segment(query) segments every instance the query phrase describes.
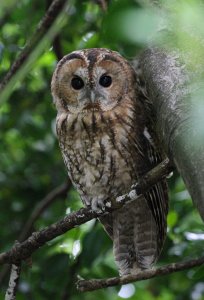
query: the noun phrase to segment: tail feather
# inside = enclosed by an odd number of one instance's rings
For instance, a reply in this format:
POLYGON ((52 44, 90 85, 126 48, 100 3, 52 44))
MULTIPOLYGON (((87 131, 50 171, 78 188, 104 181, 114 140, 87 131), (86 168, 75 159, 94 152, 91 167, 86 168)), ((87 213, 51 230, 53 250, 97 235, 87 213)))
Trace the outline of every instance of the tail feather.
MULTIPOLYGON (((136 201, 127 205, 119 210, 115 211, 113 214, 113 232, 114 254, 116 263, 119 269, 120 275, 123 275, 137 273, 141 269, 151 268, 152 264, 157 261, 163 245, 165 234, 161 238, 160 230, 147 200, 143 196, 136 201)), ((163 232, 167 231, 165 221, 161 224, 166 228, 163 228, 163 232)), ((165 214, 163 219, 165 220, 167 214, 165 214)))

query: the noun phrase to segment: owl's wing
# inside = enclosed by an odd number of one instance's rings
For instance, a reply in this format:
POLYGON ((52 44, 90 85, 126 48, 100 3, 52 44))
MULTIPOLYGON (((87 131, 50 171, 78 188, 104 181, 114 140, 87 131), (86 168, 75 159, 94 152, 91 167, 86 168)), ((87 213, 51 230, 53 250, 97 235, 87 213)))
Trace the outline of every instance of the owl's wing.
MULTIPOLYGON (((166 235, 166 218, 168 211, 168 190, 166 180, 162 180, 153 186, 148 192, 144 194, 146 200, 149 207, 152 212, 154 218, 157 225, 158 235, 158 248, 161 249, 166 235)), ((153 138, 153 134, 150 135, 149 130, 145 127, 144 136, 146 140, 145 143, 146 153, 143 171, 141 174, 141 176, 147 172, 152 169, 157 165, 164 159, 163 155, 158 149, 155 137, 153 138)), ((113 239, 113 217, 111 213, 99 218, 109 236, 113 239)))
MULTIPOLYGON (((164 179, 153 186, 148 192, 144 194, 144 196, 155 220, 157 226, 158 256, 161 251, 166 235, 166 226, 167 228, 166 219, 168 211, 168 193, 167 184, 164 179)), ((153 168, 162 161, 162 156, 155 146, 152 141, 150 142, 148 138, 146 144, 147 153, 147 157, 146 157, 148 161, 145 162, 145 165, 148 165, 146 171, 146 172, 153 168)), ((99 218, 109 236, 113 239, 113 217, 112 212, 108 214, 99 218)), ((138 205, 140 204, 135 204, 138 205)))
MULTIPOLYGON (((137 74, 136 90, 137 98, 140 102, 146 112, 147 120, 147 125, 143 133, 145 140, 146 155, 148 162, 148 168, 149 170, 153 168, 166 158, 166 155, 160 147, 160 143, 156 134, 154 126, 155 122, 155 114, 152 102, 147 93, 146 88, 145 82, 143 78, 142 70, 136 60, 133 65, 137 74)), ((162 180, 156 184, 144 195, 147 201, 148 205, 151 210, 157 226, 158 236, 158 251, 160 252, 162 248, 166 235, 166 228, 167 226, 166 221, 168 210, 168 191, 167 184, 166 180, 162 180)))
MULTIPOLYGON (((153 186, 148 192, 144 194, 146 200, 155 220, 157 227, 158 252, 158 255, 161 251, 166 235, 167 222, 166 221, 168 210, 168 191, 167 184, 166 180, 162 180, 153 186)), ((153 168, 157 165, 164 159, 164 155, 159 149, 158 144, 155 137, 152 139, 153 133, 149 132, 148 128, 146 126, 144 133, 146 140, 146 148, 147 158, 149 162, 149 169, 153 168)))

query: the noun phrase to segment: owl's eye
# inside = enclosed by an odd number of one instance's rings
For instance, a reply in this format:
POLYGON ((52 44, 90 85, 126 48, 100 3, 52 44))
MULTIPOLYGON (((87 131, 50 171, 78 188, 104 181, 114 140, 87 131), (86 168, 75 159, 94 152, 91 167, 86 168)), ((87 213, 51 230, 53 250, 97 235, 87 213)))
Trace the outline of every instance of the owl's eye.
POLYGON ((71 85, 75 90, 79 90, 83 88, 84 87, 84 83, 82 79, 80 77, 76 76, 74 77, 73 77, 71 81, 71 85))
POLYGON ((103 75, 100 77, 99 84, 104 87, 109 87, 112 83, 112 78, 110 76, 106 75, 103 75))

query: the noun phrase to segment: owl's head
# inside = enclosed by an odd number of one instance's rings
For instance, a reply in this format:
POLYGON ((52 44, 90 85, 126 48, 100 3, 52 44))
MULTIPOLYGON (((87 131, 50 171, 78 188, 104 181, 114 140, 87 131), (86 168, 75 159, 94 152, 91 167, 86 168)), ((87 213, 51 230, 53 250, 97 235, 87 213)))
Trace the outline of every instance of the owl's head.
POLYGON ((68 111, 71 113, 78 113, 90 110, 108 111, 112 109, 128 94, 133 92, 133 86, 135 79, 135 72, 129 64, 119 53, 107 49, 97 48, 92 49, 87 49, 71 52, 73 53, 67 55, 59 62, 53 75, 51 86, 54 101, 58 110, 68 111))

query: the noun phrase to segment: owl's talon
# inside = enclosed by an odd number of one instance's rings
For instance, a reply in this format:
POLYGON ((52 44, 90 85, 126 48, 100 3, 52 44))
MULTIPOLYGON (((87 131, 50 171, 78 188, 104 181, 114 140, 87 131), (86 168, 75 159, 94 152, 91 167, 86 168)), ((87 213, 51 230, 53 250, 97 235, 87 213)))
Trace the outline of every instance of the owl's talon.
POLYGON ((102 199, 96 198, 98 199, 94 199, 92 202, 92 205, 91 206, 93 211, 98 212, 96 213, 101 213, 105 212, 106 209, 104 201, 102 199))
POLYGON ((109 201, 110 202, 106 202, 105 207, 107 208, 111 208, 112 207, 112 203, 109 201))

